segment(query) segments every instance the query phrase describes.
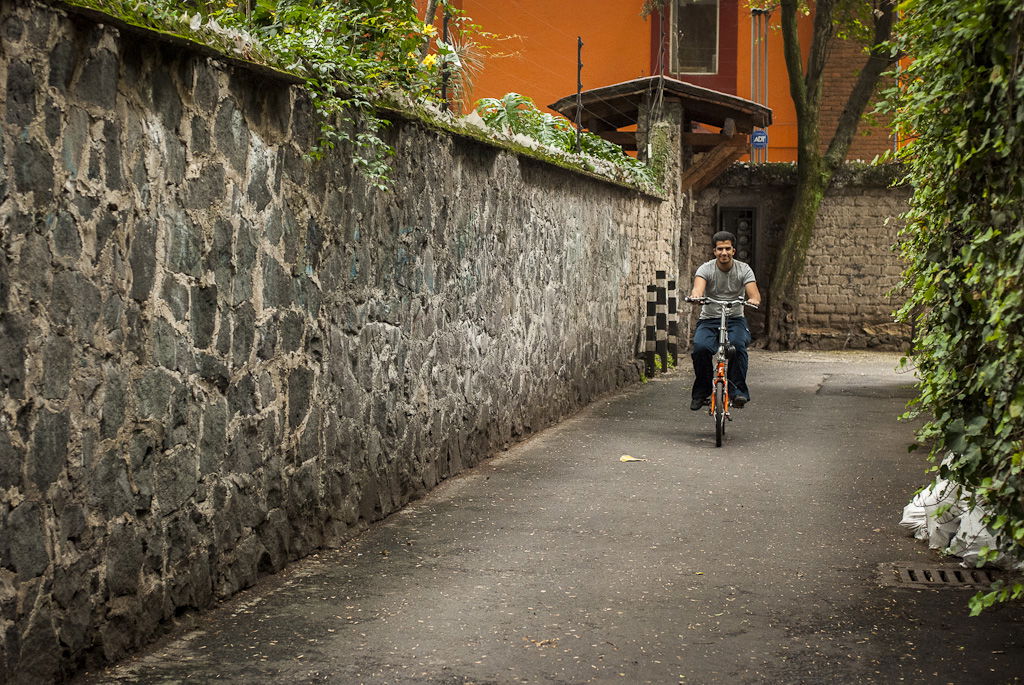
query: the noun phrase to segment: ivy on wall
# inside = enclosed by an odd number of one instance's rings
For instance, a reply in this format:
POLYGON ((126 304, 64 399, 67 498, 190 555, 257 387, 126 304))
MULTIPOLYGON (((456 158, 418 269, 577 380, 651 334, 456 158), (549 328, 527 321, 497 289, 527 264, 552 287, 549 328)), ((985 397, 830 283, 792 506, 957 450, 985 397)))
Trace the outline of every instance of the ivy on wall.
MULTIPOLYGON (((483 98, 476 103, 476 112, 488 126, 515 134, 526 136, 542 144, 563 152, 575 151, 578 133, 565 117, 539 111, 529 97, 513 92, 499 98, 483 98)), ((627 179, 641 185, 655 186, 662 181, 647 164, 625 154, 621 147, 589 131, 581 131, 579 136, 580 152, 587 157, 612 163, 620 167, 627 179)))
MULTIPOLYGON (((254 65, 273 69, 306 85, 317 115, 321 133, 308 155, 315 160, 341 144, 354 149, 353 161, 373 187, 386 189, 389 175, 388 157, 394 153, 379 135, 390 122, 378 114, 381 108, 418 111, 421 117, 446 129, 466 130, 441 109, 442 69, 457 96, 479 68, 480 51, 488 48, 473 41, 472 36, 493 37, 455 8, 447 8, 458 30, 447 42, 439 40, 437 27, 418 19, 415 3, 406 0, 229 0, 216 2, 200 0, 57 0, 61 4, 109 16, 128 26, 144 29, 254 65)), ((503 125, 487 113, 492 107, 477 107, 483 118, 497 130, 523 135, 566 153, 573 150, 576 135, 566 119, 539 112, 528 99, 513 93, 501 98, 482 101, 507 104, 510 97, 516 98, 503 125)), ((648 188, 657 186, 647 166, 622 153, 622 149, 590 133, 584 133, 582 156, 568 165, 648 188), (615 168, 602 168, 602 161, 615 168)))
POLYGON ((419 50, 437 30, 417 17, 414 4, 405 0, 348 0, 342 4, 325 0, 248 0, 220 2, 199 2, 192 0, 66 0, 65 4, 102 12, 130 25, 191 40, 231 57, 274 68, 298 77, 306 86, 318 115, 320 135, 309 156, 317 158, 340 144, 351 144, 356 152, 352 159, 371 183, 383 189, 388 177, 387 156, 394 152, 381 140, 380 131, 388 123, 377 115, 375 107, 391 93, 419 103, 439 102, 436 92, 441 61, 434 53, 422 58, 419 50))
MULTIPOLYGON (((969 486, 992 514, 988 522, 1004 550, 1024 557, 1024 37, 1024 5, 1018 0, 907 0, 900 5, 904 17, 898 28, 897 46, 913 60, 899 72, 899 83, 888 95, 900 134, 909 141, 902 153, 914 192, 899 248, 909 263, 904 282, 913 293, 898 315, 916 326, 914 361, 920 378, 920 393, 910 413, 928 417, 918 436, 928 446, 942 476, 969 486)), ((982 593, 972 599, 972 611, 1024 594, 1024 587, 1019 584, 982 593)))

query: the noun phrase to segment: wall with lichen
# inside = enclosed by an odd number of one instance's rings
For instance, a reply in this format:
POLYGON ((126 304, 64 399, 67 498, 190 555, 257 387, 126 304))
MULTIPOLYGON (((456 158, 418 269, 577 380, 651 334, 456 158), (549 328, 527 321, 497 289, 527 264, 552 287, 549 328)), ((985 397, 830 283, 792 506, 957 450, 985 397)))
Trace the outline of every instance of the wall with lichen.
POLYGON ((386 135, 395 149, 392 191, 374 191, 354 172, 347 149, 314 164, 303 157, 315 133, 308 103, 294 87, 144 38, 129 36, 36 2, 0 0, 0 453, 0 680, 42 683, 121 656, 162 632, 176 617, 224 598, 324 544, 348 537, 466 467, 640 376, 635 357, 644 309, 644 285, 676 262, 681 218, 678 205, 399 117, 386 135))

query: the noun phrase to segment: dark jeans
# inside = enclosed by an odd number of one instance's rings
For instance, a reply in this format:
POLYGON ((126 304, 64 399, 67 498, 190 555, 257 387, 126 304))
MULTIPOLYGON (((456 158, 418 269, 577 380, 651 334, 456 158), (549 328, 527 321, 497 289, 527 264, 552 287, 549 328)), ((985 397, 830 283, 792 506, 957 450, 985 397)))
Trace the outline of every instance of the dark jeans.
MULTIPOLYGON (((703 399, 711 396, 713 375, 712 358, 718 347, 718 331, 720 319, 700 319, 693 336, 693 348, 691 352, 695 376, 692 392, 693 399, 703 399)), ((748 369, 748 358, 747 347, 751 339, 748 327, 744 317, 727 318, 729 342, 735 346, 736 352, 728 365, 729 392, 732 397, 741 395, 749 399, 749 390, 746 383, 746 377, 748 369)))

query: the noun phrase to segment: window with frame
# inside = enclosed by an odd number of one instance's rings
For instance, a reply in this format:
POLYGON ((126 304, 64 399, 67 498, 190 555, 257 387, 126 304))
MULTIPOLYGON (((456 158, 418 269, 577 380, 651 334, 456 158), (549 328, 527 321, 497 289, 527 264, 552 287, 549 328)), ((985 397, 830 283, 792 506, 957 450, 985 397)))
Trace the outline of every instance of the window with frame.
POLYGON ((673 71, 678 74, 715 74, 718 70, 719 16, 719 0, 674 0, 672 5, 673 27, 673 71))

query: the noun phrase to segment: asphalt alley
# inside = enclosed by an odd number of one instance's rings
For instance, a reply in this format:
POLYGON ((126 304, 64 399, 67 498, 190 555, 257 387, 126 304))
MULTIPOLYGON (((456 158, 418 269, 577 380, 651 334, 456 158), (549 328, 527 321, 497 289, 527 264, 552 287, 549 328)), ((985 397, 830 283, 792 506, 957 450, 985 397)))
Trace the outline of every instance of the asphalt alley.
POLYGON ((880 567, 894 562, 958 566, 904 535, 898 525, 902 508, 928 479, 922 455, 907 453, 914 427, 896 419, 912 392, 913 375, 896 371, 896 355, 865 353, 755 353, 751 360, 752 403, 734 413, 723 448, 714 448, 714 423, 706 413, 688 411, 690 375, 682 370, 599 401, 575 416, 461 475, 338 549, 323 551, 258 584, 127 662, 81 679, 88 683, 252 682, 256 683, 1008 683, 1024 676, 1024 606, 1006 606, 969 619, 967 601, 972 591, 911 589, 886 584, 880 567))

